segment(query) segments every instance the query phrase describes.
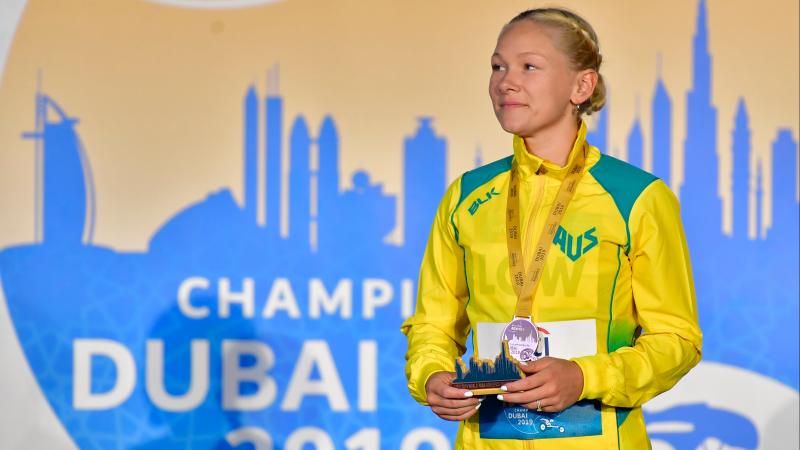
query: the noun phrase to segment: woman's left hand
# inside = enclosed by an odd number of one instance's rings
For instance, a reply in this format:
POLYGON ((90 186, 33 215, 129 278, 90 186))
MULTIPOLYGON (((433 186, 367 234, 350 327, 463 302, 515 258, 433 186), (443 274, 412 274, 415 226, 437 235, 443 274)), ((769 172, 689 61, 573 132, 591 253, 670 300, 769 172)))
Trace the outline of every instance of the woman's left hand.
POLYGON ((499 400, 518 404, 532 410, 537 410, 537 406, 544 412, 559 412, 574 404, 579 398, 583 388, 583 374, 578 364, 572 361, 550 357, 546 357, 518 366, 525 373, 527 377, 504 386, 508 392, 497 396, 499 400))

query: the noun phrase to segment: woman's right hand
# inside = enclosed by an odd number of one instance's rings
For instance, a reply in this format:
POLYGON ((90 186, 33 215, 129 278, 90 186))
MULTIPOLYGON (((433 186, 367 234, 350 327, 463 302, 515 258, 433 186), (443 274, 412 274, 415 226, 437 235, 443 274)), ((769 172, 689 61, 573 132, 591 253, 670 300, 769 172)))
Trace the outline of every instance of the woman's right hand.
POLYGON ((441 418, 445 420, 454 421, 460 421, 465 420, 475 414, 480 406, 482 399, 474 398, 472 392, 468 390, 455 388, 450 384, 456 375, 451 372, 436 372, 427 380, 426 387, 427 401, 433 412, 441 418))

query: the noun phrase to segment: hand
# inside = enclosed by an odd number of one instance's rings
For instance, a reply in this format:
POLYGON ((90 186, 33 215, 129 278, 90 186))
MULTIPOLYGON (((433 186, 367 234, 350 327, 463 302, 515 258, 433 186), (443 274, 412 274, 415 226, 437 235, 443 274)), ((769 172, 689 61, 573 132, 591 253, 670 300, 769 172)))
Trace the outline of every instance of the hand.
POLYGON ((465 420, 475 414, 480 406, 480 400, 472 397, 472 392, 468 390, 455 388, 449 383, 455 378, 455 374, 451 372, 436 372, 427 380, 426 387, 427 401, 435 414, 444 420, 455 421, 465 420))
POLYGON ((539 405, 544 412, 560 412, 575 403, 579 398, 583 388, 583 374, 578 364, 572 361, 550 357, 545 357, 532 362, 518 365, 527 377, 504 386, 508 393, 499 395, 498 399, 510 403, 515 403, 532 410, 536 410, 539 405))

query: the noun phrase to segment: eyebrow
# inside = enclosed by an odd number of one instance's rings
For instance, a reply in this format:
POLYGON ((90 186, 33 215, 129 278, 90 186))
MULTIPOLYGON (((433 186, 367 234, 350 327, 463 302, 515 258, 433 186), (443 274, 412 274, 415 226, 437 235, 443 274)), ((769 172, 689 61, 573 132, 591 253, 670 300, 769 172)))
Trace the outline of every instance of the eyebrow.
MULTIPOLYGON (((526 54, 538 56, 545 58, 546 58, 546 56, 540 53, 535 52, 531 51, 526 51, 518 54, 519 55, 526 55, 526 54)), ((502 54, 501 56, 498 52, 494 52, 492 55, 492 57, 496 56, 502 58, 502 54)))

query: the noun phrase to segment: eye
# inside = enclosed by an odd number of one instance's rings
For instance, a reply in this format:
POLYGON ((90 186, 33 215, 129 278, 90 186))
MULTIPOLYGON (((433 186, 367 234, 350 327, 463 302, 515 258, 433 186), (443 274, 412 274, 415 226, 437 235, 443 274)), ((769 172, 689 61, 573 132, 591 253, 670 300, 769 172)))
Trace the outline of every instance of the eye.
POLYGON ((501 71, 505 70, 505 67, 499 64, 491 64, 491 68, 493 72, 501 71))
POLYGON ((531 71, 537 69, 538 69, 538 67, 532 64, 525 64, 524 66, 526 71, 531 71))

